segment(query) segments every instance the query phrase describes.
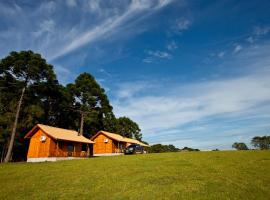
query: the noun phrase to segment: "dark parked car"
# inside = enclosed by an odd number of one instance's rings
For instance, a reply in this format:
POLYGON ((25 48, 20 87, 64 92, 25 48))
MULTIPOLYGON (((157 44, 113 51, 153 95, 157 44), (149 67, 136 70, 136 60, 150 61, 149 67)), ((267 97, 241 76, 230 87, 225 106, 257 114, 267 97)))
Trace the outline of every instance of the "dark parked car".
POLYGON ((132 144, 128 146, 125 150, 125 154, 143 154, 144 152, 143 147, 140 145, 136 144, 132 144))

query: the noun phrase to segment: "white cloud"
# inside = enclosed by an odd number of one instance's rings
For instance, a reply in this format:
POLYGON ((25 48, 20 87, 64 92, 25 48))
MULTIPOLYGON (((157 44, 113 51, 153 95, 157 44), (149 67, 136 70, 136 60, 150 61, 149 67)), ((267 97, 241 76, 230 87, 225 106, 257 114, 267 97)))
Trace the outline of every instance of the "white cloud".
POLYGON ((55 65, 54 67, 55 73, 56 71, 57 79, 63 84, 67 84, 70 78, 75 78, 72 76, 74 76, 69 69, 64 67, 60 65, 55 65))
MULTIPOLYGON (((106 35, 117 31, 120 27, 122 25, 129 20, 133 19, 135 16, 139 16, 153 12, 154 12, 160 9, 170 3, 172 0, 147 1, 141 0, 133 0, 126 10, 120 15, 111 16, 107 19, 106 19, 100 24, 75 36, 71 41, 69 41, 67 45, 66 45, 55 54, 51 56, 51 59, 54 59, 66 54, 82 46, 95 41, 106 35)), ((95 5, 91 4, 93 8, 97 9, 96 3, 95 5)))
POLYGON ((221 52, 219 52, 218 55, 219 58, 223 58, 225 54, 225 52, 223 51, 221 52))
POLYGON ((243 47, 241 45, 237 44, 236 44, 234 49, 233 52, 236 53, 237 53, 243 49, 243 47))
POLYGON ((246 40, 250 43, 253 44, 255 40, 254 39, 251 35, 250 38, 249 36, 246 40))
MULTIPOLYGON (((0 43, 6 48, 0 48, 0 55, 6 55, 10 50, 31 49, 42 54, 50 63, 56 59, 91 43, 99 41, 103 42, 107 41, 111 41, 112 37, 107 36, 114 35, 113 39, 120 38, 124 33, 126 38, 131 34, 137 34, 139 31, 128 31, 132 29, 134 24, 170 4, 174 0, 135 0, 122 2, 120 1, 109 1, 107 2, 90 0, 84 1, 68 0, 64 2, 69 7, 76 7, 76 9, 66 9, 62 2, 58 1, 46 1, 32 8, 32 12, 28 12, 26 6, 22 7, 11 2, 8 6, 0 4, 0 16, 5 19, 8 24, 11 24, 8 29, 0 31, 0 43), (67 15, 72 15, 76 13, 76 17, 71 20, 65 21, 67 15), (14 41, 12 42, 5 42, 7 41, 14 41), (28 38, 26 41, 24 38, 28 38)), ((138 26, 135 30, 139 30, 138 26)))
POLYGON ((169 59, 173 56, 171 54, 165 51, 161 51, 157 50, 156 51, 150 50, 146 50, 145 52, 148 56, 142 60, 143 62, 148 63, 152 63, 156 61, 158 61, 162 59, 169 59))
POLYGON ((191 25, 191 21, 189 19, 185 18, 179 18, 181 19, 177 19, 173 25, 172 24, 171 29, 172 33, 171 31, 170 34, 173 33, 177 34, 181 34, 185 31, 189 29, 191 25))
POLYGON ((130 117, 139 123, 141 127, 146 133, 152 130, 159 130, 171 128, 201 119, 205 117, 242 111, 250 108, 266 101, 270 101, 270 74, 266 75, 258 74, 245 77, 225 80, 205 82, 196 84, 186 85, 183 88, 171 87, 169 93, 175 93, 172 95, 167 95, 163 93, 159 96, 147 95, 134 97, 134 93, 130 94, 130 90, 134 92, 143 88, 136 88, 137 85, 127 86, 131 89, 122 93, 131 98, 121 101, 113 102, 115 112, 120 116, 124 115, 130 117))
MULTIPOLYGON (((121 83, 122 86, 116 94, 112 104, 115 112, 117 116, 128 116, 139 124, 142 130, 144 136, 149 142, 153 143, 157 142, 168 143, 175 140, 183 140, 183 134, 190 134, 192 130, 181 130, 189 124, 205 121, 209 119, 222 118, 229 120, 235 119, 244 121, 251 117, 258 118, 265 115, 269 120, 270 84, 270 74, 269 43, 259 49, 249 48, 244 49, 240 52, 229 59, 229 62, 224 61, 224 65, 240 67, 247 73, 245 75, 229 78, 210 80, 194 83, 184 83, 180 87, 173 81, 165 82, 157 81, 153 82, 149 81, 143 81, 139 88, 137 83, 121 83), (125 99, 118 96, 123 89, 125 99)), ((239 123, 230 122, 230 129, 224 130, 219 129, 225 123, 223 120, 223 124, 214 124, 217 122, 206 122, 207 127, 205 131, 203 127, 196 131, 198 136, 205 133, 208 136, 211 131, 215 137, 223 138, 220 144, 204 137, 205 143, 199 139, 195 139, 193 134, 190 135, 191 140, 196 143, 188 143, 206 148, 212 145, 219 145, 218 148, 229 148, 233 139, 241 139, 247 132, 250 136, 248 140, 252 135, 251 131, 258 130, 248 124, 235 129, 234 125, 239 123), (225 142, 224 138, 234 131, 237 131, 238 136, 233 136, 225 142), (246 126, 251 130, 245 129, 246 126), (218 135, 220 133, 225 135, 218 135)), ((261 126, 264 122, 260 120, 256 125, 261 126)), ((179 141, 178 145, 181 146, 179 141)))
POLYGON ((146 51, 148 55, 158 58, 163 59, 167 59, 171 58, 171 56, 168 52, 162 51, 156 51, 148 50, 150 51, 146 51))
POLYGON ((144 63, 153 63, 154 61, 155 60, 151 57, 147 57, 142 60, 144 63))
POLYGON ((111 76, 111 73, 110 73, 106 70, 102 68, 98 71, 101 73, 106 75, 107 76, 111 76))
POLYGON ((75 0, 66 0, 67 5, 70 7, 76 7, 77 5, 77 1, 75 0))
POLYGON ((258 36, 260 36, 268 34, 270 31, 270 26, 266 26, 262 27, 258 26, 254 28, 254 34, 258 36))
POLYGON ((47 33, 53 33, 55 29, 55 22, 51 19, 47 20, 46 20, 41 23, 38 30, 34 32, 33 33, 34 36, 36 37, 40 37, 42 34, 47 33))
POLYGON ((167 49, 170 51, 172 51, 178 48, 178 47, 175 41, 170 42, 167 46, 167 49))
POLYGON ((119 89, 117 93, 116 94, 117 98, 122 99, 133 98, 135 94, 137 95, 139 93, 147 89, 154 88, 153 84, 151 84, 141 81, 137 82, 135 82, 123 84, 120 84, 118 87, 119 89))
POLYGON ((176 26, 179 31, 187 30, 190 26, 191 24, 190 20, 183 18, 179 19, 178 19, 176 23, 176 26))
POLYGON ((100 5, 100 1, 98 0, 89 0, 87 3, 87 10, 88 8, 90 12, 99 14, 99 16, 102 12, 102 9, 100 5))

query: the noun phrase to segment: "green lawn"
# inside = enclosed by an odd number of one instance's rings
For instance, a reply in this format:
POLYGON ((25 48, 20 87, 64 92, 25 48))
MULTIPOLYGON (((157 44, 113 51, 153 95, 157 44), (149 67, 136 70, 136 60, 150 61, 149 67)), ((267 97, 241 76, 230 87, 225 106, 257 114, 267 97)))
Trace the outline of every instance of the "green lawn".
POLYGON ((128 156, 93 158, 82 160, 78 160, 41 163, 22 163, 0 164, 0 199, 99 199, 103 200, 112 199, 152 199, 156 200, 163 199, 203 199, 207 200, 214 199, 270 199, 270 151, 232 151, 224 152, 197 152, 175 153, 152 154, 128 156))

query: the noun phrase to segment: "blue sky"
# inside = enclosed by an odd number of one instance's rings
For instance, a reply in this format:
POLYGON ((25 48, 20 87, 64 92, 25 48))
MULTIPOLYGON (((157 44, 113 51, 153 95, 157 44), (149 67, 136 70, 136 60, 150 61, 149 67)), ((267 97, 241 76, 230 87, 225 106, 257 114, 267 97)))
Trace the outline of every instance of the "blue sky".
POLYGON ((238 1, 228 0, 224 1, 150 0, 110 0, 104 1, 82 0, 40 1, 12 0, 8 1, 0 0, 0 57, 6 56, 10 51, 30 49, 43 55, 49 63, 53 64, 59 80, 63 84, 71 82, 82 72, 88 72, 94 75, 98 81, 106 90, 114 109, 116 116, 128 116, 139 124, 142 130, 144 140, 152 144, 156 143, 173 144, 180 148, 186 146, 203 149, 230 149, 233 142, 246 142, 249 146, 251 137, 258 135, 269 135, 270 131, 270 1, 238 1))

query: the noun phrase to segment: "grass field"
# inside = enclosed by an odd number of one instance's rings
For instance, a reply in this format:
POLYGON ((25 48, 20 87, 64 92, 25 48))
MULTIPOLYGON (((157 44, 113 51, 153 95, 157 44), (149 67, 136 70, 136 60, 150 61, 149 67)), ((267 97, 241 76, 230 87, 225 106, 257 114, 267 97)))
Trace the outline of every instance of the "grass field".
POLYGON ((270 199, 270 151, 232 151, 224 152, 197 152, 175 153, 152 154, 131 156, 107 157, 86 159, 82 160, 62 161, 51 163, 22 163, 0 164, 0 199, 100 199, 104 200, 111 199, 201 199, 209 200, 214 199, 270 199))

